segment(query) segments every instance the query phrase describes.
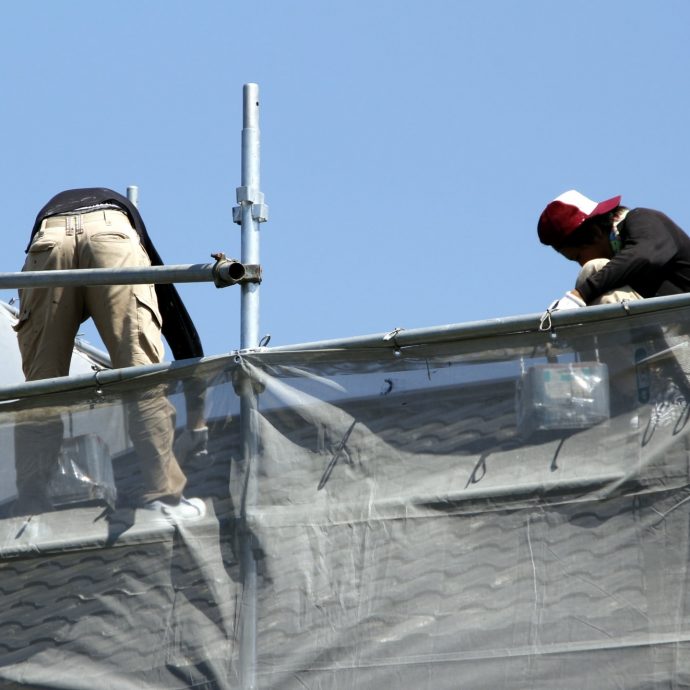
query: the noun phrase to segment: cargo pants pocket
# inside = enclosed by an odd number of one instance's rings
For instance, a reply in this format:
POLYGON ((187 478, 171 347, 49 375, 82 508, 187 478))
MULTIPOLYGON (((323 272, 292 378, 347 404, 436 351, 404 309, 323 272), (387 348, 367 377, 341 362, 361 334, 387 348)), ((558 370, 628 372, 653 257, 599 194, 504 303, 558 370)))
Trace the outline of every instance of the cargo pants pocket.
POLYGON ((136 314, 139 345, 146 360, 150 363, 158 363, 164 360, 164 349, 161 336, 162 318, 159 310, 154 285, 133 285, 137 314, 136 314))

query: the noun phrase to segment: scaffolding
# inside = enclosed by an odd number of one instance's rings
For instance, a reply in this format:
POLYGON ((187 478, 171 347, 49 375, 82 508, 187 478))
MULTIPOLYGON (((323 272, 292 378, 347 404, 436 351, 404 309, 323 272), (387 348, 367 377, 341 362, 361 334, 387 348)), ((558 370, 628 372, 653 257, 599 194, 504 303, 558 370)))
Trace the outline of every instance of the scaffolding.
POLYGON ((227 355, 123 369, 106 370, 0 387, 0 483, 10 486, 14 426, 62 414, 68 430, 61 459, 66 475, 94 488, 114 486, 119 498, 97 492, 95 505, 67 504, 67 509, 22 518, 0 513, 0 686, 8 688, 200 689, 407 688, 565 689, 682 686, 690 681, 689 529, 690 513, 689 294, 554 313, 547 322, 537 314, 269 348, 259 345, 260 224, 269 218, 259 178, 258 86, 244 86, 241 183, 232 220, 241 225, 242 251, 239 261, 218 255, 214 264, 0 275, 0 287, 201 281, 241 286, 241 349, 227 355), (208 391, 209 451, 184 468, 210 512, 196 523, 162 521, 124 500, 141 479, 136 459, 123 431, 121 409, 140 394, 163 388, 177 407, 190 381, 208 391), (93 473, 83 470, 79 443, 89 432, 101 440, 87 448, 93 473), (97 477, 97 469, 112 465, 113 477, 97 477))

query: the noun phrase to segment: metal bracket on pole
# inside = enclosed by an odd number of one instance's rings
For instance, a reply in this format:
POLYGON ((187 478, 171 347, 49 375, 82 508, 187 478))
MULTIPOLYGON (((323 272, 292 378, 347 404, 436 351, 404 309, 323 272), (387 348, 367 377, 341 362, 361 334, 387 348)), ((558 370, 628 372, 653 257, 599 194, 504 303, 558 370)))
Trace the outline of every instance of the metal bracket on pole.
MULTIPOLYGON (((253 220, 259 223, 267 222, 269 215, 269 209, 268 205, 264 203, 264 194, 257 189, 248 187, 238 187, 236 190, 236 199, 239 204, 251 205, 251 216, 253 220)), ((232 208, 233 216, 233 222, 242 225, 243 206, 238 206, 232 208)))

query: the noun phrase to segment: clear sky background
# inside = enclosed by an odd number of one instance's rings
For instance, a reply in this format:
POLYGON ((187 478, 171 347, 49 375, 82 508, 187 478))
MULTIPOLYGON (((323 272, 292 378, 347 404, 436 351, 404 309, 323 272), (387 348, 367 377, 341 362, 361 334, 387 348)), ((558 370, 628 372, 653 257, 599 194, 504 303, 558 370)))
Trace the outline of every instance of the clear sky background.
MULTIPOLYGON (((661 209, 690 231, 690 38, 689 0, 217 0, 3 0, 0 27, 1 112, 0 193, 4 233, 0 272, 19 270, 35 213, 54 193, 70 187, 109 186, 123 193, 131 183, 140 187, 140 209, 159 252, 168 263, 203 263, 214 250, 240 256, 240 232, 231 215, 240 178, 243 83, 258 82, 261 93, 262 183, 271 218, 262 228, 261 334, 272 334, 271 346, 539 312, 573 285, 577 267, 537 242, 536 221, 547 201, 573 187, 598 201, 620 193, 626 205, 661 209)), ((240 290, 204 284, 179 286, 209 355, 239 347, 240 290)))

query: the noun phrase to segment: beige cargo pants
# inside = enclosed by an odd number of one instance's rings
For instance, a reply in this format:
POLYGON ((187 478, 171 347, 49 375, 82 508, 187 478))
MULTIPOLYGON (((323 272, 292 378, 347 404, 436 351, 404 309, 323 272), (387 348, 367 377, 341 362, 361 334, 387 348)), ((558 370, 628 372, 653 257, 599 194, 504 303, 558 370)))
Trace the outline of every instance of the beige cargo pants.
MULTIPOLYGON (((607 292, 592 302, 591 305, 609 304, 620 303, 624 301, 637 300, 643 299, 640 294, 627 285, 618 289, 607 292)), ((577 277, 575 286, 577 290, 583 285, 586 279, 603 268, 610 260, 602 257, 586 262, 582 267, 577 277)))
MULTIPOLYGON (((32 288, 20 290, 20 316, 16 327, 24 374, 27 381, 68 375, 77 328, 91 316, 116 368, 161 362, 164 352, 161 337, 161 319, 153 284, 103 286, 32 288)), ((123 212, 107 209, 82 214, 50 217, 44 220, 32 243, 24 265, 23 271, 57 270, 62 269, 149 266, 150 261, 127 217, 123 212)), ((165 497, 178 498, 182 493, 186 479, 172 451, 174 431, 174 409, 166 397, 164 388, 159 386, 138 395, 126 405, 129 434, 140 461, 145 484, 140 499, 147 501, 165 497)), ((45 491, 51 470, 56 461, 63 435, 62 418, 57 417, 16 424, 15 430, 15 456, 19 501, 42 505, 46 500, 45 491)))

